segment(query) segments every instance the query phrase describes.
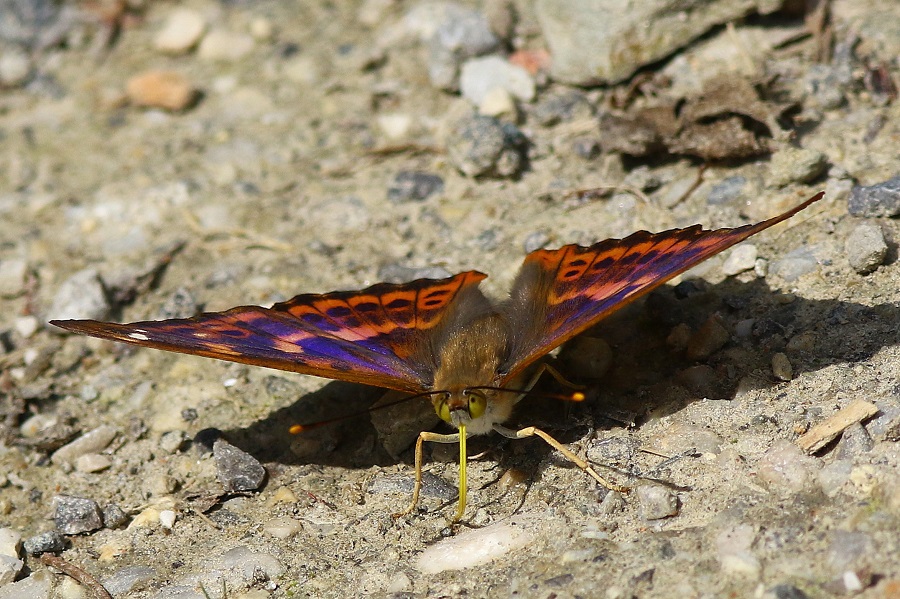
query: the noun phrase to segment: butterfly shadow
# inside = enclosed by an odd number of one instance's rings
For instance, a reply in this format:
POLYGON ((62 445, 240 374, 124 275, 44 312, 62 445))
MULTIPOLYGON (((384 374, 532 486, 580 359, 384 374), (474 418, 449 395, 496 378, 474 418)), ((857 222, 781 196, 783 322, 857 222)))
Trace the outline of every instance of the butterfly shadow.
MULTIPOLYGON (((611 366, 601 378, 589 379, 575 369, 565 347, 555 360, 557 369, 570 379, 588 386, 587 401, 575 404, 547 397, 565 391, 549 376, 537 386, 535 395, 520 402, 508 426, 539 426, 564 443, 573 443, 595 432, 623 426, 639 426, 649 415, 660 416, 675 413, 693 402, 707 399, 728 400, 749 389, 769 389, 789 384, 773 376, 772 357, 779 352, 788 355, 795 377, 833 365, 864 362, 885 346, 896 344, 900 321, 900 306, 891 303, 869 306, 846 301, 806 299, 772 290, 762 278, 746 282, 730 279, 718 284, 690 279, 678 285, 661 287, 646 298, 618 311, 584 335, 604 339, 612 350, 611 366), (684 338, 697 344, 718 333, 719 327, 728 334, 722 345, 702 357, 679 345, 677 329, 689 332, 684 338)), ((420 409, 432 417, 409 435, 405 451, 389 451, 366 409, 384 395, 383 389, 333 381, 246 427, 223 432, 229 440, 263 461, 286 465, 310 465, 364 468, 413 462, 412 447, 416 431, 434 428, 434 414, 427 399, 416 399, 417 406, 400 405, 399 409, 420 409), (338 420, 296 435, 289 433, 291 424, 329 421, 338 420)), ((537 438, 514 442, 492 435, 471 441, 471 454, 487 450, 499 473, 511 468, 534 473, 530 479, 535 480, 552 449, 537 438)), ((267 395, 287 398, 292 387, 285 375, 273 375, 267 382, 267 395)), ((454 448, 426 444, 427 460, 454 461, 454 448)))

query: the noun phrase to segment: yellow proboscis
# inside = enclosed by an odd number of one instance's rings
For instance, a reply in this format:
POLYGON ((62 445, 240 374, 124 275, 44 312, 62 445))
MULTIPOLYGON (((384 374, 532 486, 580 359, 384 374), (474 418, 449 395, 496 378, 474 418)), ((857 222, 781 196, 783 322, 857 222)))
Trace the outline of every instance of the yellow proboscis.
POLYGON ((467 490, 466 461, 467 457, 466 450, 466 426, 461 424, 458 428, 459 430, 459 450, 460 454, 459 471, 459 496, 458 509, 453 521, 458 521, 462 519, 465 510, 467 490))

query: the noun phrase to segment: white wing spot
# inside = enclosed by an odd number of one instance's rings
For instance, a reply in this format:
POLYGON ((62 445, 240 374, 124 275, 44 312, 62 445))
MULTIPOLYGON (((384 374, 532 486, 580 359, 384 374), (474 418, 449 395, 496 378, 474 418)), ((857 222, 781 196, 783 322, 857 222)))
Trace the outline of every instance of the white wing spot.
POLYGON ((129 333, 128 336, 129 337, 136 340, 145 341, 149 341, 150 339, 148 336, 142 333, 138 332, 132 332, 134 333, 129 333))

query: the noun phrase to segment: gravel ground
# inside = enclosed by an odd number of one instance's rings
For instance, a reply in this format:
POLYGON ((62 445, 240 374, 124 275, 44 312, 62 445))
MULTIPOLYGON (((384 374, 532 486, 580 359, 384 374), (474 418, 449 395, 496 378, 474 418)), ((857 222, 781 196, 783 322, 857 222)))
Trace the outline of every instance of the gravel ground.
MULTIPOLYGON (((388 597, 900 597, 900 270, 896 264, 900 190, 897 17, 871 18, 894 2, 833 2, 830 25, 810 36, 802 16, 780 13, 730 22, 616 85, 568 87, 549 74, 540 11, 523 1, 463 5, 384 0, 316 2, 188 2, 82 6, 7 2, 2 10, 21 19, 16 39, 4 20, 0 61, 0 403, 0 598, 100 596, 36 557, 46 551, 98 579, 117 598, 388 597), (376 389, 61 334, 45 320, 76 317, 127 321, 178 317, 245 304, 270 304, 293 296, 477 269, 492 274, 483 287, 501 296, 528 251, 695 224, 732 227, 772 216, 823 189, 826 199, 789 221, 704 264, 577 339, 554 358, 567 377, 587 384, 587 401, 575 405, 540 396, 520 403, 513 422, 543 427, 632 492, 607 492, 539 440, 472 439, 467 518, 455 525, 456 446, 430 446, 422 510, 394 520, 410 498, 414 435, 437 424, 429 405, 363 411, 384 393, 376 389), (288 426, 361 411, 363 415, 292 437, 288 426), (837 414, 836 436, 817 449, 805 443, 837 414), (639 112, 662 102, 678 124, 639 112), (732 98, 705 82, 731 82, 732 98)), ((560 388, 550 380, 540 387, 550 396, 560 388)))

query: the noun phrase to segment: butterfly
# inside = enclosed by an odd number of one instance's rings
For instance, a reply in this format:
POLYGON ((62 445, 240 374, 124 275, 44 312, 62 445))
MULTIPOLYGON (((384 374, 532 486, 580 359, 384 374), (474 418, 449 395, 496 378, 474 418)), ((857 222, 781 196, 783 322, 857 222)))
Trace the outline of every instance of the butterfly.
POLYGON ((444 435, 426 431, 419 434, 415 454, 416 482, 410 512, 417 503, 421 482, 423 441, 460 443, 460 477, 457 521, 464 515, 466 499, 466 437, 495 431, 512 438, 539 436, 606 487, 619 488, 600 477, 590 465, 540 429, 530 427, 514 431, 503 426, 514 406, 536 381, 535 376, 522 388, 527 369, 556 347, 698 263, 798 213, 823 197, 820 193, 782 214, 756 224, 707 231, 699 225, 656 233, 640 231, 622 239, 609 239, 590 246, 568 245, 555 250, 540 249, 527 255, 507 298, 498 302, 485 297, 478 285, 487 275, 472 270, 444 279, 421 279, 401 284, 377 284, 362 290, 300 295, 271 307, 243 306, 190 318, 120 324, 87 320, 53 320, 51 324, 78 333, 121 342, 387 388, 430 399, 439 417, 459 432, 444 435))

